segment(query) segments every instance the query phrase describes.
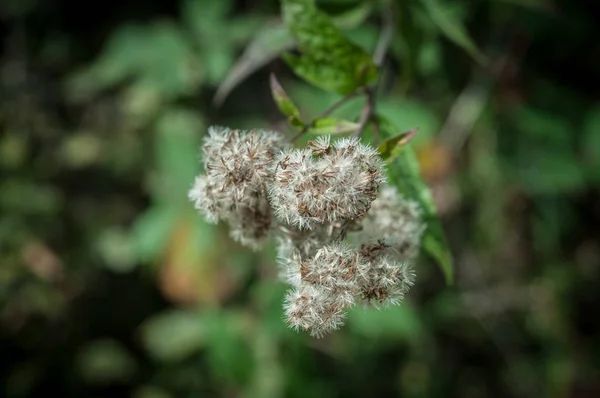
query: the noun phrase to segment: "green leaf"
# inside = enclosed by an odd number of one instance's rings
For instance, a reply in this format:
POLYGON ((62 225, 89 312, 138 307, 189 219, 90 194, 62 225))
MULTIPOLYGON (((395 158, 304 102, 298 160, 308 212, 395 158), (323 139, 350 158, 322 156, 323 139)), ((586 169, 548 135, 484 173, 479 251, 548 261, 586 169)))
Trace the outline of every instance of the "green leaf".
POLYGON ((289 337, 298 335, 290 333, 290 330, 282 320, 284 316, 283 308, 281 304, 287 289, 285 285, 277 281, 264 279, 254 284, 251 290, 253 301, 257 303, 261 309, 262 317, 262 328, 271 335, 277 337, 284 336, 289 337))
POLYGON ((111 87, 128 79, 134 79, 157 90, 160 94, 168 98, 191 93, 195 90, 200 81, 199 69, 190 45, 178 26, 171 23, 163 22, 150 25, 127 25, 117 28, 108 40, 107 44, 97 59, 89 67, 74 75, 68 82, 68 92, 75 99, 84 99, 91 95, 111 87))
POLYGON ((275 74, 270 74, 270 86, 272 95, 278 107, 282 114, 288 116, 290 121, 301 122, 299 109, 297 107, 292 101, 287 94, 276 78, 275 74))
POLYGON ((71 135, 62 142, 62 153, 63 161, 69 166, 75 168, 88 167, 98 162, 101 158, 103 151, 103 143, 100 137, 96 134, 85 132, 78 132, 78 133, 71 135))
POLYGON ((183 0, 180 5, 181 7, 181 18, 184 23, 194 34, 194 38, 202 43, 215 39, 224 33, 222 28, 223 24, 231 10, 231 1, 223 1, 207 2, 203 0, 183 0))
POLYGON ((347 320, 348 326, 352 332, 366 337, 373 338, 391 337, 397 339, 407 339, 419 336, 423 333, 423 325, 413 308, 406 303, 400 306, 391 306, 383 308, 379 310, 367 310, 363 308, 355 307, 349 311, 347 320))
POLYGON ((355 72, 343 71, 339 64, 326 60, 308 55, 300 57, 294 56, 288 53, 282 55, 283 59, 294 72, 298 76, 317 87, 327 91, 343 94, 348 94, 354 91, 358 87, 365 83, 348 76, 354 75, 355 72))
POLYGON ((227 20, 232 4, 228 1, 217 1, 209 2, 202 0, 183 0, 181 6, 181 17, 186 26, 192 31, 192 37, 198 44, 200 52, 205 80, 211 84, 216 84, 221 81, 234 61, 235 52, 231 29, 223 29, 224 24, 233 23, 227 20))
POLYGON ((155 128, 156 152, 158 171, 154 194, 154 199, 169 203, 180 208, 188 205, 187 193, 200 168, 198 157, 199 140, 203 126, 202 120, 194 113, 188 110, 180 108, 169 108, 158 118, 155 128))
POLYGON ((128 272, 134 269, 136 265, 135 259, 135 254, 132 243, 131 236, 125 231, 118 227, 114 227, 108 229, 98 236, 96 240, 96 244, 98 252, 103 258, 107 267, 113 271, 119 273, 124 272, 128 272))
MULTIPOLYGON (((377 104, 377 112, 394 126, 400 126, 404 129, 409 130, 418 126, 418 133, 411 142, 417 146, 429 142, 440 127, 440 122, 438 116, 432 110, 430 106, 414 99, 386 98, 382 98, 377 104)), ((394 133, 399 130, 392 130, 394 133)))
MULTIPOLYGON (((256 71, 269 63, 279 57, 282 52, 292 49, 295 45, 293 38, 287 28, 282 21, 274 21, 261 27, 252 38, 225 78, 220 84, 213 99, 213 103, 217 105, 221 105, 235 87, 256 71)), ((341 29, 346 29, 353 28, 361 24, 368 16, 372 8, 371 3, 366 3, 332 18, 333 23, 341 29)))
POLYGON ((395 159, 399 155, 398 149, 402 150, 401 149, 412 140, 419 129, 415 128, 409 131, 400 133, 395 135, 384 140, 382 144, 378 147, 378 151, 383 159, 389 162, 395 159))
POLYGON ((282 4, 282 12, 284 21, 302 54, 298 57, 285 53, 284 59, 297 75, 314 85, 326 90, 343 94, 348 94, 357 88, 371 83, 377 79, 378 71, 370 56, 358 46, 347 39, 344 35, 326 14, 317 9, 313 2, 308 0, 284 0, 282 4))
POLYGON ((457 45, 461 47, 465 50, 477 61, 483 64, 487 62, 486 58, 479 50, 474 42, 470 37, 467 31, 460 21, 454 18, 447 8, 438 0, 421 0, 424 5, 426 11, 431 19, 446 36, 457 45))
POLYGON ((354 8, 353 8, 341 13, 331 17, 332 22, 340 29, 351 29, 359 26, 363 24, 369 16, 373 8, 373 3, 369 2, 363 2, 354 8))
POLYGON ((207 353, 206 358, 216 377, 223 382, 239 384, 248 382, 253 372, 255 359, 252 354, 251 348, 248 342, 250 340, 247 335, 250 331, 247 326, 248 320, 243 313, 232 310, 226 312, 217 310, 208 315, 206 320, 207 332, 207 353))
POLYGON ((249 43, 241 56, 237 61, 224 80, 219 86, 215 95, 213 102, 218 105, 222 104, 232 90, 254 72, 278 57, 284 50, 291 49, 294 45, 293 40, 286 27, 280 23, 275 24, 269 24, 256 33, 249 43))
MULTIPOLYGON (((446 242, 442 228, 438 218, 437 213, 430 190, 420 174, 418 161, 412 147, 407 145, 403 149, 395 160, 388 168, 388 172, 390 177, 390 183, 397 187, 401 192, 419 203, 424 213, 424 220, 426 224, 426 230, 423 239, 423 250, 435 260, 441 269, 448 284, 453 284, 453 271, 452 256, 446 242)), ((385 119, 380 116, 380 125, 382 132, 392 132, 397 130, 385 119)))
POLYGON ((319 135, 324 134, 344 134, 354 132, 361 126, 357 123, 332 117, 323 117, 315 119, 308 130, 310 133, 319 135))
POLYGON ((162 254, 165 249, 176 222, 181 213, 179 209, 169 206, 157 205, 148 209, 135 220, 130 233, 134 254, 139 261, 148 262, 156 260, 162 254))
POLYGON ((202 319, 197 313, 186 310, 170 310, 154 316, 147 321, 142 326, 142 340, 146 349, 149 351, 150 355, 156 359, 164 361, 177 361, 185 358, 196 352, 203 344, 205 340, 205 327, 203 326, 202 319))
POLYGON ((436 216, 435 220, 430 218, 427 224, 427 230, 423 239, 423 248, 438 264, 441 268, 447 283, 450 285, 453 284, 453 258, 446 241, 441 225, 436 216))

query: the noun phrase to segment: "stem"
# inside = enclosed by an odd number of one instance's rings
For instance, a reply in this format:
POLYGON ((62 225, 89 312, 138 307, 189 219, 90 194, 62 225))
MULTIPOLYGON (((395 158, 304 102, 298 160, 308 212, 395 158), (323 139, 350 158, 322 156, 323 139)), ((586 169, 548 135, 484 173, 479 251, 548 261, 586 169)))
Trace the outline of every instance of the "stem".
POLYGON ((358 94, 359 90, 356 90, 342 98, 335 103, 333 104, 322 113, 320 117, 324 117, 328 116, 345 103, 349 100, 353 98, 358 94))
MULTIPOLYGON (((380 69, 382 67, 394 33, 395 19, 394 8, 391 0, 387 0, 385 6, 382 11, 383 26, 373 56, 373 63, 380 69)), ((376 124, 374 130, 377 131, 377 141, 379 130, 378 122, 373 118, 376 106, 376 95, 380 81, 380 77, 371 87, 365 88, 367 99, 365 106, 363 108, 359 121, 359 127, 354 135, 360 137, 369 122, 373 121, 376 124)))
POLYGON ((301 130, 292 138, 292 143, 298 139, 307 132, 309 128, 313 125, 316 119, 322 118, 328 116, 345 103, 349 100, 357 96, 362 89, 358 89, 340 99, 333 104, 324 111, 321 115, 314 119, 301 130))
POLYGON ((371 119, 373 115, 375 104, 375 96, 373 92, 373 88, 367 88, 366 91, 367 100, 362 110, 361 115, 358 122, 359 126, 355 133, 355 136, 359 137, 365 129, 368 123, 371 119))

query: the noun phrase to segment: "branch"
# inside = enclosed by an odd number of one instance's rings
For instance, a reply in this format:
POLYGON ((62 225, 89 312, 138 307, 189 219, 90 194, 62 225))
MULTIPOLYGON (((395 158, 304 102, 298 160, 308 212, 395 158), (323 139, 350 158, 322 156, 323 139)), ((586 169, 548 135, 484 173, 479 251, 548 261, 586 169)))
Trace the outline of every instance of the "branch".
POLYGON ((355 134, 356 136, 360 136, 366 127, 369 121, 372 119, 375 107, 375 94, 373 90, 375 88, 368 88, 365 90, 367 98, 366 102, 363 108, 358 122, 359 126, 355 134))
POLYGON ((307 132, 310 127, 314 124, 315 120, 328 116, 345 103, 349 100, 357 96, 362 89, 357 89, 334 103, 316 118, 311 121, 311 122, 307 124, 292 138, 292 143, 298 139, 307 132))
MULTIPOLYGON (((388 0, 382 10, 382 14, 383 24, 382 29, 373 57, 374 64, 381 70, 383 64, 393 36, 395 23, 395 16, 392 1, 388 0)), ((376 106, 376 95, 380 81, 379 77, 377 81, 371 87, 367 87, 365 90, 367 96, 367 100, 360 117, 359 122, 359 127, 354 136, 360 136, 363 132, 368 124, 373 118, 376 106)), ((379 131, 378 121, 374 120, 375 125, 375 130, 379 131)), ((376 138, 378 141, 378 133, 376 138)))

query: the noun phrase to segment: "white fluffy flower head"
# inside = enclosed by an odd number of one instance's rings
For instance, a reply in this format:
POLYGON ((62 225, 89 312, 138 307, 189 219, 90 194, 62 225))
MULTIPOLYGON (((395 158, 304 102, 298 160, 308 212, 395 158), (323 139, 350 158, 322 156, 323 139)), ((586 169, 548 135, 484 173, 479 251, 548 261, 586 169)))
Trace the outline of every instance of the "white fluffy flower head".
POLYGON ((243 131, 220 127, 211 127, 202 147, 205 173, 198 176, 188 194, 189 198, 209 222, 226 221, 233 239, 253 249, 258 249, 267 238, 275 236, 278 242, 278 259, 282 277, 291 287, 284 301, 286 321, 293 329, 307 331, 313 336, 319 337, 342 326, 349 308, 357 304, 376 307, 399 304, 414 282, 415 276, 410 263, 419 251, 420 240, 424 229, 418 204, 403 197, 393 188, 382 186, 385 182, 385 165, 375 148, 361 144, 358 138, 345 138, 332 142, 327 135, 311 140, 305 149, 292 149, 278 133, 259 130, 243 131))
POLYGON ((376 198, 379 187, 384 181, 384 165, 376 150, 360 143, 357 138, 345 138, 331 144, 328 137, 320 137, 303 150, 293 149, 281 152, 276 159, 274 170, 274 179, 269 191, 270 199, 276 215, 281 221, 301 229, 311 229, 320 224, 360 218, 369 210, 372 201, 376 198))
POLYGON ((239 242, 256 250, 268 236, 272 223, 271 209, 267 200, 265 183, 271 179, 271 165, 277 152, 287 145, 282 136, 275 132, 259 130, 243 131, 214 126, 209 128, 208 134, 204 141, 203 150, 204 165, 206 174, 198 176, 188 194, 189 198, 209 222, 225 221, 230 224, 231 236, 239 242))
POLYGON ((421 237, 425 229, 422 219, 421 209, 417 202, 410 200, 399 194, 395 187, 386 186, 381 189, 379 197, 372 203, 370 211, 362 221, 362 231, 357 234, 359 240, 371 243, 378 240, 388 246, 388 253, 393 252, 400 260, 407 261, 414 260, 419 253, 421 237))

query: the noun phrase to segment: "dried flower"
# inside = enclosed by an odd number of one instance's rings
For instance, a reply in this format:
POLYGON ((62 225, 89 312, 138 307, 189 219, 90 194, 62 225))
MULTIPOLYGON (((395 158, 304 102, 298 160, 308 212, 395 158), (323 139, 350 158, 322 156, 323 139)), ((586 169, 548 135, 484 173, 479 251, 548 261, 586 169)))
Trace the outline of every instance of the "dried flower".
POLYGON ((273 184, 269 186, 269 196, 276 215, 283 222, 301 229, 311 229, 321 224, 345 220, 351 220, 362 217, 369 209, 372 201, 376 198, 379 187, 384 180, 384 166, 376 150, 360 143, 356 138, 342 139, 330 145, 328 137, 320 137, 306 149, 294 149, 283 151, 276 159, 273 184))
POLYGON ((228 222, 231 227, 231 236, 242 244, 256 249, 269 234, 272 223, 271 209, 267 200, 265 183, 272 178, 271 166, 276 153, 286 146, 282 137, 277 133, 259 130, 243 131, 220 127, 210 127, 203 146, 205 174, 198 177, 188 195, 195 207, 203 213, 207 221, 215 223, 220 220, 228 222))
POLYGON ((360 263, 361 258, 357 252, 344 243, 340 242, 336 242, 325 246, 318 250, 315 256, 308 261, 303 262, 300 269, 301 281, 318 286, 326 291, 331 295, 338 296, 338 300, 346 305, 352 305, 358 289, 358 280, 364 272, 364 265, 360 263))
POLYGON ((400 303, 414 282, 415 275, 409 263, 418 253, 421 235, 424 229, 418 204, 403 197, 392 187, 379 188, 384 182, 384 164, 375 149, 360 143, 357 138, 346 138, 331 142, 330 137, 321 136, 310 142, 306 149, 290 149, 278 133, 257 130, 243 131, 211 126, 203 146, 205 174, 197 177, 188 197, 209 222, 223 221, 228 222, 232 239, 256 250, 270 235, 278 238, 278 256, 282 278, 292 286, 285 299, 284 308, 288 324, 298 330, 306 330, 313 336, 319 337, 342 326, 349 308, 357 303, 375 307, 400 303))
POLYGON ((210 223, 217 223, 219 219, 219 215, 224 213, 223 209, 228 206, 222 201, 218 200, 220 195, 219 188, 215 186, 214 182, 209 180, 205 175, 201 175, 196 178, 192 187, 188 193, 189 200, 193 202, 195 208, 204 214, 206 220, 210 223))
POLYGON ((285 307, 287 320, 292 327, 310 331, 311 335, 320 337, 327 332, 339 328, 343 323, 346 313, 346 309, 352 305, 359 290, 357 279, 360 273, 358 267, 359 255, 344 243, 334 243, 320 248, 312 258, 302 259, 297 250, 292 257, 284 260, 287 278, 294 288, 287 294, 285 307))
POLYGON ((404 198, 394 187, 386 186, 381 189, 379 197, 372 203, 370 211, 362 221, 362 230, 355 235, 355 239, 364 244, 375 245, 379 243, 385 245, 387 254, 394 255, 401 261, 407 261, 415 259, 419 251, 421 237, 425 229, 424 225, 421 220, 421 210, 417 202, 404 198))
POLYGON ((361 298, 364 304, 377 307, 382 306, 399 304, 414 282, 415 276, 409 262, 399 262, 388 256, 382 255, 371 261, 365 275, 360 281, 361 298))
POLYGON ((286 320, 291 327, 297 330, 303 330, 308 331, 313 336, 320 337, 329 332, 338 329, 343 326, 346 314, 346 308, 342 303, 336 302, 335 297, 326 294, 318 288, 309 284, 305 284, 288 292, 285 298, 284 305, 286 320))
POLYGON ((227 220, 230 227, 230 236, 235 240, 246 246, 255 250, 259 249, 264 242, 269 237, 271 230, 273 220, 268 202, 264 196, 262 196, 254 201, 252 206, 245 205, 237 207, 235 211, 227 220))
POLYGON ((328 239, 323 228, 319 228, 312 230, 291 230, 286 228, 282 228, 285 232, 285 236, 278 238, 278 260, 280 267, 280 278, 293 286, 299 286, 301 280, 300 271, 302 261, 312 258, 328 239))

